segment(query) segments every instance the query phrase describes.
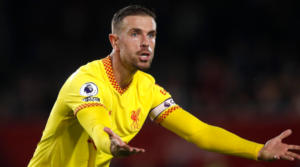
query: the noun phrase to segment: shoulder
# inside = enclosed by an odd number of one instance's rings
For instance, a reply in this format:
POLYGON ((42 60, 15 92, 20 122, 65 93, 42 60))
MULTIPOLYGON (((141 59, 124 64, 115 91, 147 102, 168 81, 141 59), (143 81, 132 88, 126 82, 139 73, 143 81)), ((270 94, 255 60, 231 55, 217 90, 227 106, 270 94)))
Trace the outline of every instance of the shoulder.
POLYGON ((101 66, 102 66, 101 60, 96 60, 91 62, 90 62, 85 65, 84 65, 80 67, 70 76, 68 80, 70 84, 71 83, 80 80, 96 80, 100 81, 103 80, 103 74, 101 66))
POLYGON ((157 84, 155 78, 151 75, 147 73, 140 71, 137 72, 138 78, 138 83, 139 87, 148 88, 149 88, 155 91, 166 92, 164 89, 164 88, 157 84))
POLYGON ((138 71, 136 75, 138 75, 138 81, 144 83, 145 84, 146 83, 151 84, 155 84, 155 80, 154 77, 147 73, 140 71, 138 71))
POLYGON ((90 62, 85 65, 81 66, 73 75, 73 76, 72 80, 73 79, 80 77, 90 77, 95 78, 99 77, 100 71, 100 67, 101 65, 100 60, 96 60, 91 62, 90 62))
POLYGON ((155 80, 151 75, 141 71, 137 71, 133 79, 132 86, 138 93, 140 95, 145 95, 149 96, 154 93, 153 90, 155 89, 153 89, 155 85, 155 80))
POLYGON ((67 84, 69 88, 69 90, 72 89, 78 89, 83 87, 87 89, 87 88, 94 87, 96 88, 105 86, 105 82, 102 74, 100 66, 101 66, 100 60, 95 60, 95 61, 87 63, 87 64, 82 66, 75 72, 71 75, 67 81, 67 84))
POLYGON ((141 71, 139 71, 136 73, 137 83, 137 84, 139 88, 143 88, 144 90, 147 89, 153 89, 154 85, 155 87, 155 82, 156 82, 154 78, 154 77, 151 76, 151 75, 141 71))

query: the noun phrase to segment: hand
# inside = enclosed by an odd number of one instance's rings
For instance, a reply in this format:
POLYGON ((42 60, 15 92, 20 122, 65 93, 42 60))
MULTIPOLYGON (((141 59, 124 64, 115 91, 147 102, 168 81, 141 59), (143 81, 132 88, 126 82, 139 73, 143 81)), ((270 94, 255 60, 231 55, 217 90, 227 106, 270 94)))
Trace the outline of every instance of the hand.
POLYGON ((111 141, 111 147, 110 147, 112 155, 115 157, 126 157, 133 154, 143 153, 146 151, 143 149, 132 147, 124 143, 118 135, 113 132, 110 128, 104 127, 103 131, 104 130, 109 136, 111 141))
POLYGON ((285 131, 278 136, 268 141, 258 154, 258 160, 269 161, 273 161, 281 159, 286 160, 293 161, 296 157, 296 159, 300 160, 300 155, 297 154, 289 151, 290 150, 300 150, 300 146, 294 145, 290 145, 283 143, 282 144, 282 139, 283 139, 289 136, 289 135, 293 132, 289 129, 285 131))

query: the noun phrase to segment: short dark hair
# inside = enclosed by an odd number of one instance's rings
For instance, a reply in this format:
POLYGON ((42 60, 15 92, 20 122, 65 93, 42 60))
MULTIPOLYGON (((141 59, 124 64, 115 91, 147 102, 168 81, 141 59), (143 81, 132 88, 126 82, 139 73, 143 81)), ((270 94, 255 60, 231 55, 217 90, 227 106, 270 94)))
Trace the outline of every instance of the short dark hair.
POLYGON ((137 5, 132 5, 125 7, 120 10, 116 13, 115 14, 112 20, 112 31, 113 33, 115 29, 117 32, 120 28, 120 24, 123 19, 128 16, 149 16, 153 18, 154 20, 156 19, 156 15, 155 15, 154 11, 152 11, 144 7, 137 5))

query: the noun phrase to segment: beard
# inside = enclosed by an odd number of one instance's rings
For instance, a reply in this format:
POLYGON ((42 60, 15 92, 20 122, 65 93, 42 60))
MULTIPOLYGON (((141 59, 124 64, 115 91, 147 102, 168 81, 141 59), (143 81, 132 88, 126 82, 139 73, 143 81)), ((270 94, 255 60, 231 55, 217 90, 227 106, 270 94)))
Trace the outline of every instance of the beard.
POLYGON ((128 56, 124 57, 124 59, 121 58, 123 63, 127 65, 126 66, 133 68, 133 69, 142 71, 146 71, 150 68, 153 58, 154 55, 150 55, 150 59, 146 61, 144 61, 140 60, 138 56, 136 55, 130 55, 132 56, 128 56))
POLYGON ((138 60, 137 62, 133 63, 132 64, 133 67, 138 70, 142 71, 146 71, 151 67, 152 59, 150 59, 146 62, 142 62, 138 60))

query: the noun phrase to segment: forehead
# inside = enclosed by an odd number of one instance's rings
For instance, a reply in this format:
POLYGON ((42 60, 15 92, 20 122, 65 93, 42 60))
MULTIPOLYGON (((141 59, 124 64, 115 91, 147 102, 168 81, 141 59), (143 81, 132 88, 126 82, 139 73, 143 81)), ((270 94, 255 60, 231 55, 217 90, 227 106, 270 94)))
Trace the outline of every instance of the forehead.
POLYGON ((148 16, 126 16, 122 21, 122 28, 126 30, 128 30, 132 28, 138 28, 143 30, 148 31, 156 30, 156 23, 154 19, 152 17, 148 16))

